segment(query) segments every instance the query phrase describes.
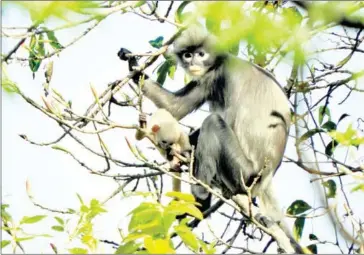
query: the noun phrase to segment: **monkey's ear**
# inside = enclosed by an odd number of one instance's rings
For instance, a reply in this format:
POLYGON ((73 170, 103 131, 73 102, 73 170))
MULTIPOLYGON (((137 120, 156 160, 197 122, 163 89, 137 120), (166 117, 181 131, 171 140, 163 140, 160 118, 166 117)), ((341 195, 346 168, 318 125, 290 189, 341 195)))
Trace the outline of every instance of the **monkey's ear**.
POLYGON ((158 125, 153 125, 152 128, 153 133, 156 133, 160 130, 160 126, 158 125))

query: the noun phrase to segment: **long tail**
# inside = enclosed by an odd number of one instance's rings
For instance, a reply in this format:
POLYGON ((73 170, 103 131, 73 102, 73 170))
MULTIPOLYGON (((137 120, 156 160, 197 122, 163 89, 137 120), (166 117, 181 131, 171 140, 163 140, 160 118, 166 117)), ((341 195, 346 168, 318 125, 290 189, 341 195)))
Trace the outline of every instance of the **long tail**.
POLYGON ((275 197, 274 192, 270 184, 258 197, 259 201, 259 207, 263 215, 268 217, 279 225, 279 227, 283 230, 290 240, 291 244, 292 244, 296 251, 302 254, 303 252, 302 248, 293 237, 289 228, 285 220, 278 203, 275 197))

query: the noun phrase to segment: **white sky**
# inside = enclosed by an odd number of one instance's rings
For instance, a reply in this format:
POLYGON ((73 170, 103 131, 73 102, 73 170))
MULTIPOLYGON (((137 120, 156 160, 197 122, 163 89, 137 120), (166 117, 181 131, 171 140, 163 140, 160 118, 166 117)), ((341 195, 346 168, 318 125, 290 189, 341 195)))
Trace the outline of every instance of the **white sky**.
MULTIPOLYGON (((76 192, 87 202, 93 198, 104 200, 117 188, 117 184, 112 180, 90 174, 68 155, 50 148, 31 145, 20 138, 18 134, 26 134, 32 141, 47 142, 55 140, 62 132, 58 125, 18 97, 2 93, 2 202, 10 204, 10 211, 14 219, 19 220, 25 215, 50 214, 35 207, 28 199, 25 189, 25 181, 29 179, 35 199, 44 206, 61 209, 79 207, 76 192)), ((61 92, 66 99, 72 99, 74 110, 82 114, 94 98, 88 86, 92 83, 100 94, 105 89, 108 83, 127 75, 127 65, 119 60, 116 54, 121 46, 136 52, 145 52, 152 49, 147 41, 162 35, 167 39, 176 31, 172 25, 149 21, 132 14, 114 14, 105 20, 85 37, 69 48, 65 49, 58 57, 53 57, 54 69, 51 86, 61 92)), ((302 199, 314 206, 320 205, 319 199, 310 183, 311 176, 291 164, 283 164, 274 180, 276 192, 282 207, 287 208, 295 199, 302 199)), ((96 237, 120 242, 117 225, 125 229, 128 223, 127 213, 143 200, 134 197, 122 199, 118 196, 106 204, 108 213, 95 219, 96 237)), ((34 81, 28 66, 12 64, 8 66, 9 77, 17 83, 24 93, 40 103, 44 78, 42 69, 37 73, 34 81)), ((363 117, 364 96, 354 92, 349 101, 339 106, 331 107, 332 118, 336 121, 343 112, 347 112, 352 116, 340 124, 339 129, 344 130, 349 122, 353 122, 356 128, 356 118, 363 117)), ((117 130, 102 135, 113 155, 117 158, 130 162, 135 160, 126 147, 124 135, 134 142, 134 131, 125 131, 117 130)), ((306 222, 302 242, 309 245, 308 234, 313 232, 321 239, 335 241, 331 224, 327 218, 318 218, 306 222)), ((51 216, 34 226, 25 229, 32 233, 53 233, 57 238, 52 240, 61 252, 66 252, 60 248, 75 247, 67 243, 66 236, 54 232, 49 228, 56 222, 51 216)), ((86 151, 72 140, 68 139, 60 144, 72 152, 80 159, 96 169, 103 169, 105 163, 86 151)), ((30 17, 26 12, 10 7, 2 15, 2 26, 30 26, 30 17)), ((122 123, 136 124, 137 116, 136 111, 129 109, 121 109, 114 105, 112 119, 122 123)), ((39 238, 24 243, 25 250, 29 253, 43 252, 53 253, 49 246, 50 239, 39 238)), ((65 30, 55 33, 61 43, 66 44, 84 30, 86 26, 65 30)), ((364 214, 364 210, 361 202, 364 198, 363 193, 353 193, 349 197, 356 216, 364 214)), ((218 236, 226 225, 226 220, 216 213, 209 221, 218 236)), ((179 67, 174 80, 167 78, 167 89, 176 90, 181 86, 184 73, 179 67)), ((289 63, 283 63, 275 72, 277 79, 284 85, 290 69, 289 63)), ((197 112, 182 121, 199 127, 207 113, 197 112)), ((2 52, 7 53, 18 40, 2 38, 2 52)), ((362 56, 359 55, 351 61, 350 66, 354 70, 363 69, 362 56)), ((99 150, 95 136, 80 135, 92 148, 99 150)), ((330 245, 320 246, 318 252, 337 253, 337 249, 330 245)), ((285 154, 296 159, 294 144, 290 141, 285 154)), ((334 56, 327 54, 326 58, 337 62, 348 53, 342 52, 334 56)), ((332 100, 339 103, 347 94, 335 92, 332 100)), ((100 252, 113 252, 108 245, 102 245, 100 252)), ((364 155, 363 151, 354 155, 352 161, 360 159, 364 155)), ((115 168, 109 173, 126 173, 121 168, 115 168)), ((343 182, 347 184, 353 183, 352 177, 344 177, 343 182)), ((150 112, 154 109, 151 104, 147 104, 145 109, 150 112)), ((236 231, 234 226, 226 236, 230 236, 236 231)), ((321 40, 316 43, 321 46, 329 42, 321 40)), ((263 248, 254 245, 250 248, 259 251, 263 248)), ((141 170, 132 169, 127 172, 142 173, 141 170)), ((147 143, 141 141, 142 148, 147 147, 147 143)), ((244 237, 240 237, 236 244, 244 241, 244 237)), ((18 56, 22 56, 25 51, 20 49, 18 56)), ((330 165, 323 168, 335 171, 330 165)), ((3 252, 11 252, 10 245, 3 252)), ((226 205, 224 211, 231 211, 226 205)), ((154 68, 148 70, 149 75, 154 68)), ((287 221, 292 224, 292 220, 287 221)))

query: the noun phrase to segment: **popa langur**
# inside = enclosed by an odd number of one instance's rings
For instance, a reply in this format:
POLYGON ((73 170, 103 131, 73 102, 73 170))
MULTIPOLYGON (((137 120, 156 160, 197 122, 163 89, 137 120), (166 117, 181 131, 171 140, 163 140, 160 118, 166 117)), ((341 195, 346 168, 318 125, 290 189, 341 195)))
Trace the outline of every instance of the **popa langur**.
MULTIPOLYGON (((150 136, 153 140, 161 154, 166 158, 169 163, 171 169, 175 170, 174 174, 180 177, 181 176, 180 171, 181 163, 179 158, 175 155, 176 153, 186 158, 190 158, 191 147, 188 136, 182 129, 178 122, 167 110, 163 109, 157 109, 152 115, 150 119, 147 123, 146 131, 150 136)), ((173 191, 181 192, 181 182, 178 178, 173 178, 172 187, 173 185, 173 191)), ((137 131, 136 135, 136 139, 139 140, 143 139, 145 137, 145 133, 137 131)), ((146 120, 145 114, 141 114, 140 119, 141 122, 147 121, 146 120)))
MULTIPOLYGON (((281 221, 282 216, 273 194, 271 186, 272 178, 281 162, 285 150, 290 124, 290 108, 288 99, 276 79, 269 73, 260 67, 225 52, 216 50, 216 39, 197 26, 192 26, 183 32, 174 42, 174 53, 180 64, 192 78, 191 82, 178 91, 170 92, 146 76, 143 87, 143 94, 155 103, 157 107, 166 109, 178 120, 197 109, 206 102, 209 104, 211 113, 203 122, 201 128, 190 137, 190 143, 196 146, 193 175, 207 185, 220 188, 227 197, 235 194, 246 193, 246 188, 255 183, 252 187, 252 196, 259 198, 259 205, 264 215, 270 216, 274 221, 281 221)), ((192 185, 192 193, 203 206, 202 210, 207 209, 210 205, 211 196, 206 189, 198 185, 192 185)), ((135 57, 127 58, 128 50, 122 48, 117 55, 123 60, 129 60, 129 67, 132 71, 133 65, 138 65, 135 57)), ((140 78, 134 76, 135 82, 140 78)))

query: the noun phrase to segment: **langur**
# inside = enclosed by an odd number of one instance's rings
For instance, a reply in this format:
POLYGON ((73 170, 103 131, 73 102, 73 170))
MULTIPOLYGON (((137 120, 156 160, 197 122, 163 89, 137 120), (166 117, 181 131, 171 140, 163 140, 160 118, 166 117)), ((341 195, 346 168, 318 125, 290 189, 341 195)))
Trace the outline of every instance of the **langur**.
MULTIPOLYGON (((289 101, 280 85, 273 75, 256 65, 234 56, 226 52, 216 50, 217 39, 197 26, 191 26, 182 32, 180 36, 175 40, 173 52, 179 63, 192 78, 191 82, 178 91, 172 92, 165 89, 146 75, 142 89, 144 95, 152 101, 157 107, 167 109, 177 121, 197 109, 206 102, 209 104, 211 114, 203 121, 201 128, 190 137, 190 142, 196 147, 193 173, 196 178, 209 186, 220 188, 223 194, 227 197, 237 194, 247 194, 247 187, 251 187, 251 197, 258 197, 259 205, 263 214, 280 223, 284 216, 279 209, 273 194, 271 185, 273 177, 282 160, 285 149, 290 126, 290 108, 289 101)), ((192 193, 202 206, 201 212, 210 207, 211 195, 206 189, 199 185, 192 185, 192 193)), ((133 71, 133 66, 137 65, 136 57, 128 57, 129 50, 121 48, 118 54, 120 59, 129 61, 129 69, 133 71)), ((145 75, 140 73, 134 76, 134 81, 138 82, 140 75, 145 75)))
MULTIPOLYGON (((163 109, 159 109, 153 113, 150 119, 147 123, 146 131, 156 145, 161 154, 166 158, 169 163, 171 169, 175 171, 175 175, 181 177, 180 170, 181 164, 180 159, 175 155, 177 154, 189 159, 190 155, 191 147, 188 136, 182 129, 178 122, 167 110, 163 109)), ((181 181, 173 177, 172 187, 173 185, 173 191, 181 192, 181 181)), ((146 134, 138 130, 136 134, 136 139, 139 140, 143 139, 146 134)), ((145 115, 141 113, 140 118, 140 125, 142 126, 146 119, 145 115)))

